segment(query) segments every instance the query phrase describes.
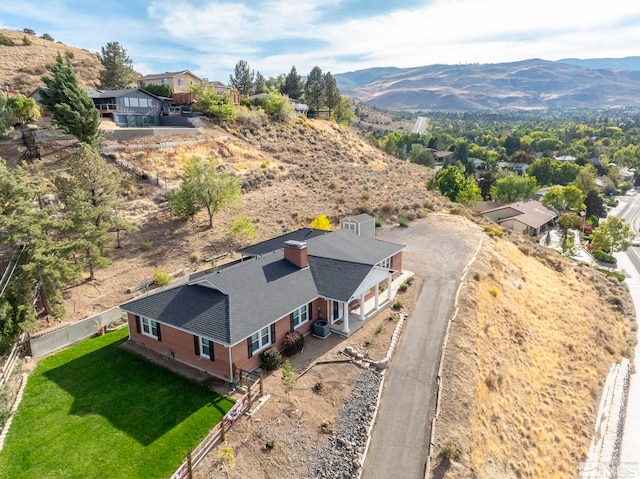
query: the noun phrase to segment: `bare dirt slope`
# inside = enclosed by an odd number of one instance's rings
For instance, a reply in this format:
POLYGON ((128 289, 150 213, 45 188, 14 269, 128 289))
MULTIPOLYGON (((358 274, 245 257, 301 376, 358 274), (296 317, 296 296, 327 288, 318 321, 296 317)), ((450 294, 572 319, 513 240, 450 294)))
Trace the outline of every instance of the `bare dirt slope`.
MULTIPOLYGON (((48 73, 47 67, 55 62, 58 54, 65 58, 65 52, 70 52, 72 56, 71 61, 77 76, 80 85, 85 88, 95 88, 98 82, 98 77, 101 65, 97 56, 84 49, 71 47, 55 41, 46 40, 14 30, 0 29, 0 33, 12 39, 15 45, 11 46, 0 45, 0 85, 9 87, 19 91, 26 96, 42 84, 41 77, 48 73), (25 45, 22 38, 26 38, 31 44, 25 45)), ((45 32, 36 32, 40 35, 45 32)))
POLYGON ((622 356, 632 357, 637 325, 626 287, 584 266, 575 266, 552 252, 545 251, 536 245, 523 243, 518 249, 511 241, 495 237, 487 240, 462 289, 460 312, 457 320, 453 323, 446 353, 443 404, 437 428, 437 453, 453 445, 458 454, 452 464, 442 456, 434 460, 434 478, 575 478, 581 461, 585 459, 592 436, 599 397, 610 365, 622 356))

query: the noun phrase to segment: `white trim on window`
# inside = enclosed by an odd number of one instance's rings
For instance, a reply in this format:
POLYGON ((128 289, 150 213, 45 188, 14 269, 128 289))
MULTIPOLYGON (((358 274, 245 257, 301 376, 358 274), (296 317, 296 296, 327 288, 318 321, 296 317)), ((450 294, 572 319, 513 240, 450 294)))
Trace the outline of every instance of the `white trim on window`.
POLYGON ((158 340, 158 323, 155 321, 141 316, 141 330, 142 334, 153 338, 158 340))
POLYGON ((305 323, 309 320, 308 304, 307 304, 292 312, 292 320, 294 329, 305 323))
POLYGON ((253 354, 262 350, 266 348, 272 344, 272 340, 270 332, 270 326, 268 326, 251 335, 252 350, 253 354))
POLYGON ((392 257, 389 257, 384 260, 375 265, 386 269, 391 269, 392 265, 392 257))
POLYGON ((207 359, 210 359, 211 355, 210 345, 209 340, 203 337, 200 337, 200 356, 207 359))

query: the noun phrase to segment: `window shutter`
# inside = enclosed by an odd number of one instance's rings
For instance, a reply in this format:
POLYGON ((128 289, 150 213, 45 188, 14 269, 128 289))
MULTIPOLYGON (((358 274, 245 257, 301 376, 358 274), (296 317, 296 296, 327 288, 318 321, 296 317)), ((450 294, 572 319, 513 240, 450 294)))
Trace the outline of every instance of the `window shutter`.
POLYGON ((310 322, 313 318, 313 304, 312 302, 308 304, 308 319, 310 322))
POLYGON ((276 330, 275 323, 273 323, 272 325, 271 323, 270 339, 270 343, 273 344, 276 342, 276 330))
POLYGON ((141 334, 141 320, 140 316, 136 315, 135 316, 136 326, 136 330, 138 334, 141 334))
POLYGON ((250 338, 247 338, 248 352, 248 356, 250 359, 253 355, 253 353, 251 337, 249 337, 250 338))
POLYGON ((209 340, 210 359, 212 361, 216 360, 215 359, 214 354, 214 345, 213 341, 209 340))
POLYGON ((293 331, 295 327, 294 322, 294 314, 292 313, 290 313, 290 330, 293 331))
POLYGON ((160 343, 162 341, 161 330, 161 324, 156 322, 157 330, 157 339, 160 343))
POLYGON ((194 347, 194 352, 196 356, 199 356, 200 354, 200 337, 196 335, 193 335, 194 347))

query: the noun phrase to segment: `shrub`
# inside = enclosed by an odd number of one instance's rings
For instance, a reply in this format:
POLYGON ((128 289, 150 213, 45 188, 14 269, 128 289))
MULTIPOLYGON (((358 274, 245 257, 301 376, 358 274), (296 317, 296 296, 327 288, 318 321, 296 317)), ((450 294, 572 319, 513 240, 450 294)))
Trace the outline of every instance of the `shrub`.
POLYGON ((261 367, 267 371, 272 371, 278 368, 282 362, 282 358, 280 352, 274 347, 272 347, 262 352, 260 356, 261 360, 261 367))
POLYGON ((4 426, 10 415, 9 401, 7 392, 5 387, 0 392, 0 430, 4 426))
POLYGON ((163 268, 157 268, 153 274, 153 282, 161 286, 166 286, 171 282, 172 278, 167 271, 163 268))
POLYGON ((364 344, 365 347, 369 347, 373 345, 374 343, 373 339, 366 339, 363 344, 364 344))
POLYGON ((399 291, 404 292, 408 289, 408 284, 404 283, 399 286, 399 291))
POLYGON ((273 440, 267 440, 265 444, 265 447, 268 449, 273 449, 275 446, 275 441, 273 440))
POLYGON ((32 45, 32 41, 25 35, 22 39, 23 45, 28 46, 32 45))
POLYGON ((383 226, 384 224, 384 223, 383 219, 377 216, 375 218, 375 227, 378 228, 383 226))
POLYGON ((328 428, 330 426, 330 422, 329 419, 323 419, 321 423, 321 427, 324 429, 328 428))
POLYGON ((322 392, 322 391, 324 387, 324 383, 321 381, 317 381, 314 386, 314 391, 318 393, 322 392))
POLYGON ((304 336, 297 331, 290 331, 286 333, 284 338, 283 343, 282 353, 286 356, 291 356, 298 353, 302 351, 304 346, 304 336))
POLYGON ((399 216, 397 219, 397 222, 399 226, 404 227, 408 227, 409 225, 409 220, 408 218, 403 216, 399 216))
POLYGON ((376 335, 381 334, 384 330, 385 329, 381 326, 378 326, 375 331, 375 333, 376 335))
POLYGON ((393 303, 392 308, 397 311, 403 308, 404 306, 403 302, 397 301, 393 303))
POLYGON ((592 254, 598 261, 609 264, 616 264, 616 259, 611 255, 601 250, 593 250, 592 254))
POLYGON ((441 453, 444 458, 449 461, 453 461, 457 458, 459 453, 458 449, 456 445, 452 439, 447 439, 441 447, 441 453))
POLYGON ((42 39, 50 41, 54 41, 54 39, 50 34, 46 33, 44 33, 41 37, 42 39))
POLYGON ((496 288, 491 288, 489 291, 492 296, 497 297, 499 292, 496 288))
POLYGON ((152 241, 148 240, 150 241, 146 241, 141 244, 141 250, 147 252, 145 251, 149 251, 153 248, 153 244, 152 241))
POLYGON ((14 46, 15 44, 13 40, 13 39, 2 33, 0 33, 0 45, 5 46, 14 46))

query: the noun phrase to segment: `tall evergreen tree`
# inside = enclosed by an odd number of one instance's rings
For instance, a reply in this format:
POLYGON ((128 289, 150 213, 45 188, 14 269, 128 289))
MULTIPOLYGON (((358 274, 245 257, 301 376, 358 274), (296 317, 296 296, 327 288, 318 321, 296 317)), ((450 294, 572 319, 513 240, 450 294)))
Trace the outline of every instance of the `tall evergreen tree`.
POLYGON ((327 108, 328 107, 331 113, 340 103, 341 99, 340 91, 337 86, 337 83, 329 71, 324 76, 324 85, 323 102, 327 108))
POLYGON ((287 75, 284 80, 284 84, 281 86, 280 91, 281 93, 286 95, 290 98, 295 99, 300 99, 304 92, 304 83, 301 78, 297 71, 295 66, 292 66, 291 70, 287 75))
POLYGON ((132 60, 128 56, 125 49, 117 42, 110 42, 101 48, 100 60, 103 68, 100 73, 99 77, 101 89, 110 90, 127 88, 133 81, 134 73, 132 60))
POLYGON ((99 134, 100 115, 93 102, 79 85, 68 55, 65 60, 58 54, 55 63, 48 68, 52 76, 41 77, 45 87, 40 89, 41 102, 52 114, 53 122, 75 137, 80 141, 96 147, 99 134))
POLYGON ((254 94, 265 93, 267 89, 266 85, 266 81, 263 75, 259 72, 257 72, 255 78, 254 86, 253 91, 254 89, 254 94))
POLYGON ((64 315, 61 290, 63 286, 78 279, 81 274, 81 265, 72 259, 78 245, 68 238, 67 225, 56 206, 41 207, 39 200, 47 191, 47 183, 30 168, 19 165, 11 170, 7 169, 6 164, 0 158, 0 243, 7 246, 15 254, 16 266, 10 279, 0 289, 0 313, 0 337, 11 337, 29 329, 35 320, 35 312, 32 305, 34 290, 38 295, 47 313, 59 318, 64 315))
POLYGON ((322 105, 325 88, 325 78, 321 69, 317 66, 315 66, 308 75, 305 87, 305 99, 311 111, 317 111, 322 105))
POLYGON ((82 145, 79 151, 69 158, 66 165, 66 175, 60 175, 55 180, 59 196, 64 204, 63 212, 70 225, 74 237, 84 252, 85 261, 90 273, 89 280, 94 280, 95 266, 106 267, 110 262, 105 254, 113 247, 113 238, 110 232, 135 229, 135 228, 116 213, 123 208, 117 196, 121 183, 121 177, 117 169, 105 161, 94 149, 87 145, 82 145))
POLYGON ((250 68, 246 60, 239 60, 234 69, 234 74, 230 76, 230 83, 239 90, 241 94, 250 95, 252 94, 255 74, 250 68))

